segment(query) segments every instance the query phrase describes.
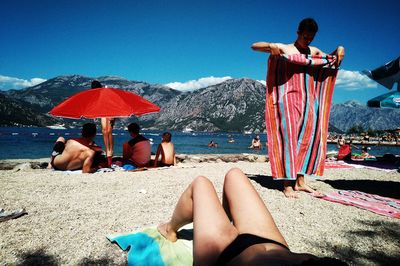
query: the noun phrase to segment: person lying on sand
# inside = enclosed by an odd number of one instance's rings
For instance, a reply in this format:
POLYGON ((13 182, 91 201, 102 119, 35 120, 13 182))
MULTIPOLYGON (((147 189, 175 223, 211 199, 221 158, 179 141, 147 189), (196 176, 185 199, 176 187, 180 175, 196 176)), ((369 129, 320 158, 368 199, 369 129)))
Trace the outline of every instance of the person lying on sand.
POLYGON ((177 230, 187 224, 193 222, 194 234, 193 253, 194 265, 307 265, 347 265, 337 259, 327 258, 319 258, 313 255, 305 253, 295 253, 291 252, 284 238, 277 227, 265 204, 247 177, 240 169, 234 168, 226 174, 223 187, 223 201, 221 205, 215 189, 210 180, 203 176, 197 177, 182 194, 177 203, 171 219, 167 222, 158 226, 159 232, 169 240, 173 242, 177 241, 177 230))
POLYGON ((162 142, 158 146, 154 162, 154 167, 161 166, 169 166, 176 165, 176 160, 174 146, 172 142, 171 141, 171 137, 172 139, 171 133, 167 132, 164 132, 162 136, 162 142))
POLYGON ((94 172, 101 162, 105 162, 105 157, 101 157, 103 152, 100 146, 97 146, 93 141, 96 135, 96 125, 92 123, 87 123, 83 125, 81 133, 83 137, 79 138, 66 140, 62 137, 58 138, 53 148, 50 164, 55 170, 75 170, 82 169, 82 173, 87 173, 94 172))

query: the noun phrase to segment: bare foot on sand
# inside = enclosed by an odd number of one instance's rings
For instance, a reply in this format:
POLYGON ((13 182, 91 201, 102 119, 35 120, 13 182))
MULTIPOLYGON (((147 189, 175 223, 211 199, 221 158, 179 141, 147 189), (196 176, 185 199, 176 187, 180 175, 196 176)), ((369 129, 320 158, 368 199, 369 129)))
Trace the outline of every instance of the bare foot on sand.
POLYGON ((295 191, 294 190, 290 184, 291 183, 284 183, 284 187, 283 191, 284 195, 288 198, 298 198, 297 192, 295 191))
POLYGON ((309 193, 313 196, 316 197, 322 197, 325 195, 313 189, 306 184, 304 180, 304 176, 298 176, 296 180, 296 182, 294 188, 295 191, 300 191, 304 192, 309 193))
POLYGON ((163 223, 165 224, 160 224, 157 228, 160 234, 164 236, 164 237, 172 242, 176 242, 177 240, 177 235, 175 231, 169 229, 169 223, 163 223))

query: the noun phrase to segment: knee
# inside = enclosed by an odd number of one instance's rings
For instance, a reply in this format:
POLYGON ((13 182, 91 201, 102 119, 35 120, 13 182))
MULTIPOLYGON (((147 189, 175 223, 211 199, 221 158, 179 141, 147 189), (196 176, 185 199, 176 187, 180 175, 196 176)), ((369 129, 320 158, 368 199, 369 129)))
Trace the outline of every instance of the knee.
POLYGON ((212 184, 212 183, 207 177, 203 176, 199 176, 197 177, 193 180, 192 185, 204 184, 208 184, 206 183, 212 184))
POLYGON ((241 169, 237 168, 233 168, 231 169, 226 173, 225 178, 225 182, 223 183, 229 182, 233 182, 230 180, 236 179, 241 177, 239 176, 244 176, 244 174, 241 169))
POLYGON ((207 177, 203 176, 199 176, 195 178, 190 185, 192 188, 192 189, 201 187, 203 188, 208 186, 211 187, 214 185, 212 183, 207 177))
POLYGON ((111 133, 112 132, 112 128, 108 126, 102 128, 102 133, 103 135, 107 135, 111 133))
POLYGON ((233 168, 229 170, 225 176, 224 183, 223 188, 224 186, 224 191, 226 192, 232 189, 232 187, 236 187, 241 185, 243 180, 247 179, 247 176, 243 173, 241 169, 237 168, 233 168))

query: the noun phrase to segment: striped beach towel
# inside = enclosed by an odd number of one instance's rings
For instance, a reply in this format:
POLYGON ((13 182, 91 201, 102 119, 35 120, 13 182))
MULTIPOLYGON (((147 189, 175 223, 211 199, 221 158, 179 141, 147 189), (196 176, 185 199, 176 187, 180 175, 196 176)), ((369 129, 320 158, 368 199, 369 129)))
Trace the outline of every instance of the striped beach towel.
POLYGON ((273 177, 278 179, 295 180, 298 174, 304 174, 322 176, 324 169, 324 163, 326 155, 326 142, 328 130, 329 118, 334 86, 338 69, 334 65, 337 57, 331 56, 315 56, 300 54, 292 55, 270 56, 268 64, 266 104, 266 124, 268 140, 268 150, 273 177))
POLYGON ((329 201, 357 207, 363 209, 365 209, 378 214, 392 217, 396 218, 400 218, 400 200, 392 198, 384 197, 359 191, 347 190, 339 190, 325 195, 322 199, 329 201))

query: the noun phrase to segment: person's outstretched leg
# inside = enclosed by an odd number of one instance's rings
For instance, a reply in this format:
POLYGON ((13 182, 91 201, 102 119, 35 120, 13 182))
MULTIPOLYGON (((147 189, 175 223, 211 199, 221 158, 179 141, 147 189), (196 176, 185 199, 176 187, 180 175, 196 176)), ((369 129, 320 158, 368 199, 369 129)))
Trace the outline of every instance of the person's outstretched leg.
POLYGON ((229 209, 228 213, 230 213, 234 225, 240 234, 247 233, 274 240, 287 246, 286 242, 276 225, 272 217, 265 204, 245 174, 238 168, 232 169, 226 174, 224 184, 224 206, 229 209))
POLYGON ((288 198, 298 198, 297 192, 294 190, 291 183, 293 182, 289 181, 283 181, 283 191, 284 195, 288 198))
POLYGON ((194 227, 194 260, 196 265, 214 265, 220 253, 236 238, 238 234, 236 229, 230 222, 222 207, 212 183, 207 178, 200 176, 195 179, 184 192, 179 199, 171 219, 168 223, 159 226, 159 232, 172 241, 176 241, 176 232, 180 227, 193 221, 194 227))
POLYGON ((310 193, 315 197, 321 197, 325 196, 321 193, 313 189, 305 183, 304 175, 298 175, 296 181, 294 188, 295 191, 301 191, 305 192, 310 193))
POLYGON ((53 162, 54 158, 62 153, 65 147, 65 142, 66 142, 65 138, 60 136, 61 137, 58 137, 53 148, 53 149, 49 163, 47 168, 50 169, 54 168, 53 167, 53 162))

